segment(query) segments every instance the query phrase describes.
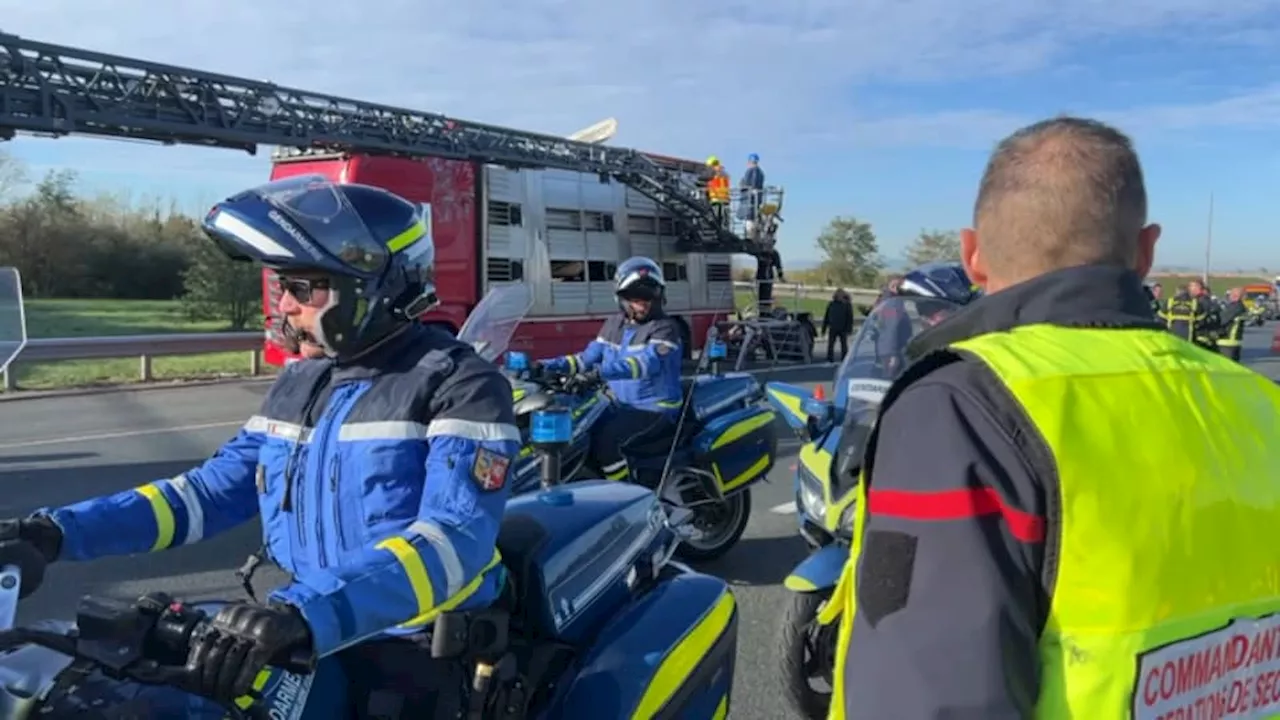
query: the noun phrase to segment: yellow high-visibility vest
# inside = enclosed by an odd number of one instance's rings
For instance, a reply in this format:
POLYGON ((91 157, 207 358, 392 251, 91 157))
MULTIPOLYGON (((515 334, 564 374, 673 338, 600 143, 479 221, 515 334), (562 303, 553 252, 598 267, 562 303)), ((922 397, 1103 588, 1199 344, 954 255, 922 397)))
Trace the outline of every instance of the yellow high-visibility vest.
MULTIPOLYGON (((1059 481, 1056 576, 1047 623, 1038 644, 1042 683, 1035 718, 1174 720, 1215 717, 1280 718, 1280 442, 1280 390, 1271 379, 1159 330, 1071 328, 1041 324, 978 336, 950 347, 986 364, 1007 388, 1052 451, 1059 481)), ((820 620, 832 623, 857 612, 852 581, 865 523, 865 481, 854 525, 854 547, 840 583, 820 620)), ((840 633, 831 719, 846 719, 841 678, 851 638, 848 631, 840 633)))

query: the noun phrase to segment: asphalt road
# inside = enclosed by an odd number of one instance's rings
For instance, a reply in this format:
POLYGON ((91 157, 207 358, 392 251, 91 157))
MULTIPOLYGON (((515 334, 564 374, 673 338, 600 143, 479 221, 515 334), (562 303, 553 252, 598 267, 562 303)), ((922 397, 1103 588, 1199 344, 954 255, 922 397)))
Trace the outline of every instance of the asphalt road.
MULTIPOLYGON (((253 412, 267 387, 263 382, 238 383, 0 402, 0 518, 24 514, 37 507, 61 504, 176 474, 201 462, 253 412)), ((751 522, 741 543, 721 561, 701 567, 734 583, 741 610, 734 718, 768 720, 787 717, 775 687, 774 656, 775 624, 786 593, 781 581, 806 552, 787 507, 792 501, 790 474, 799 442, 787 438, 769 482, 755 486, 751 522)), ((103 560, 92 564, 67 564, 50 568, 44 587, 20 608, 19 622, 72 615, 78 598, 87 593, 129 598, 160 589, 191 599, 241 597, 234 570, 257 545, 260 531, 254 523, 202 544, 165 553, 103 560)), ((1269 359, 1270 329, 1249 329, 1245 360, 1273 377, 1280 378, 1280 359, 1269 359)), ((777 374, 777 379, 798 383, 831 382, 832 369, 822 367, 777 374)), ((262 570, 259 587, 284 581, 278 571, 262 570)))

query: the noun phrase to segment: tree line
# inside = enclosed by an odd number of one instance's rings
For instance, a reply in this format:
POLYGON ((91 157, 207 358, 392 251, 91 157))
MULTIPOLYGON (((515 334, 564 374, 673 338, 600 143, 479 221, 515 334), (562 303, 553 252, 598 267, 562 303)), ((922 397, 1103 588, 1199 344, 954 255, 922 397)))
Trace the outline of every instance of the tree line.
MULTIPOLYGON (((82 197, 76 193, 77 174, 69 170, 50 171, 33 183, 24 165, 0 151, 0 264, 20 268, 25 294, 31 298, 98 298, 168 300, 180 299, 191 319, 224 321, 230 329, 244 329, 261 320, 261 275, 253 266, 227 260, 199 230, 199 219, 183 212, 172 202, 132 202, 124 196, 82 197)), ((876 287, 884 281, 885 265, 872 225, 851 216, 834 217, 816 240, 824 259, 816 270, 787 272, 787 280, 846 287, 876 287)), ((923 231, 905 253, 910 264, 959 259, 959 241, 955 232, 923 231)), ((742 279, 753 279, 752 271, 740 271, 742 279)))
MULTIPOLYGON (((839 216, 830 220, 816 241, 817 248, 824 256, 817 269, 785 272, 787 281, 862 289, 878 287, 887 279, 886 264, 872 226, 851 216, 839 216)), ((910 267, 936 261, 960 261, 960 245, 958 233, 954 231, 922 230, 906 250, 905 259, 910 267)), ((739 272, 739 280, 755 280, 754 270, 744 270, 739 272)))
POLYGON ((76 192, 77 175, 71 170, 51 171, 32 183, 26 167, 0 150, 0 266, 16 266, 21 273, 24 293, 28 298, 98 298, 167 300, 180 299, 190 319, 224 321, 230 329, 246 329, 261 317, 261 273, 253 266, 228 260, 199 230, 199 219, 180 211, 175 203, 155 201, 135 203, 122 196, 81 197, 76 192))

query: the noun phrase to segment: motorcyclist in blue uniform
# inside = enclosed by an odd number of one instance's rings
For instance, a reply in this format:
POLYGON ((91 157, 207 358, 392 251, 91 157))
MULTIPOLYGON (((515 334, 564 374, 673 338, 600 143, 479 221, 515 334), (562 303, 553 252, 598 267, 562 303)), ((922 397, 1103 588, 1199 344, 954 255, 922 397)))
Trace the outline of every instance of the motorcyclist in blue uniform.
POLYGON ((957 306, 964 306, 976 298, 977 294, 960 263, 928 263, 908 272, 896 283, 892 292, 878 303, 875 317, 879 325, 873 328, 877 358, 884 379, 895 379, 907 363, 903 353, 915 332, 907 306, 910 301, 924 325, 931 326, 942 321, 957 306), (923 299, 935 299, 941 302, 928 302, 923 299))
POLYGON ((681 385, 682 335, 679 323, 664 312, 665 282, 660 265, 648 258, 636 256, 620 264, 614 277, 620 312, 606 320, 598 336, 580 353, 541 361, 535 365, 535 372, 593 377, 606 380, 617 401, 608 415, 602 418, 595 427, 592 440, 592 452, 606 478, 616 480, 627 479, 631 474, 626 455, 645 447, 661 447, 673 438, 682 401, 681 385))
POLYGON ((507 469, 520 448, 509 384, 497 369, 443 331, 414 321, 436 302, 433 280, 434 249, 418 206, 382 189, 306 176, 269 183, 218 203, 204 220, 204 230, 231 256, 260 262, 278 271, 286 336, 305 357, 282 370, 257 413, 204 464, 183 474, 107 496, 41 511, 6 526, 51 561, 84 560, 173 548, 205 540, 261 514, 267 554, 293 578, 264 603, 233 603, 215 615, 209 633, 194 641, 188 661, 191 691, 226 702, 247 694, 256 675, 275 656, 317 658, 336 653, 351 678, 358 716, 365 716, 370 696, 399 703, 405 717, 458 717, 463 669, 432 661, 424 630, 442 610, 491 604, 505 581, 495 544, 508 492, 507 469))

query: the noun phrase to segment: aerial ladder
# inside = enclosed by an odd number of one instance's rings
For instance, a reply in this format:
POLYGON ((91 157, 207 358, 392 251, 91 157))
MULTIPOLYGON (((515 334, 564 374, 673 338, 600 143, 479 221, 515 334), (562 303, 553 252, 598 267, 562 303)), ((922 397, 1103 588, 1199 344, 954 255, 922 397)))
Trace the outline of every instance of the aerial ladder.
POLYGON ((291 89, 268 83, 33 41, 0 32, 0 140, 10 139, 19 131, 56 137, 76 134, 239 149, 255 155, 259 146, 274 146, 299 152, 334 152, 470 160, 516 168, 553 168, 594 174, 626 184, 674 213, 679 227, 678 247, 681 251, 759 254, 772 248, 772 238, 742 237, 721 221, 703 194, 677 171, 663 167, 639 151, 450 118, 446 116, 291 89))

